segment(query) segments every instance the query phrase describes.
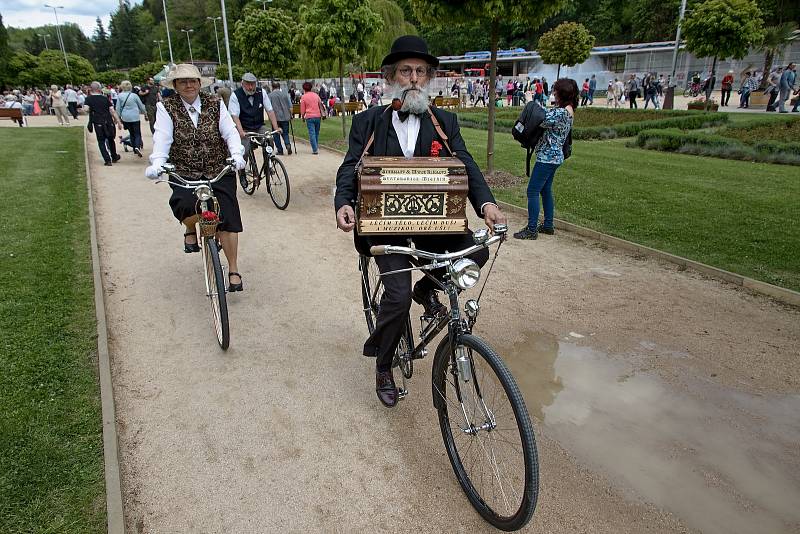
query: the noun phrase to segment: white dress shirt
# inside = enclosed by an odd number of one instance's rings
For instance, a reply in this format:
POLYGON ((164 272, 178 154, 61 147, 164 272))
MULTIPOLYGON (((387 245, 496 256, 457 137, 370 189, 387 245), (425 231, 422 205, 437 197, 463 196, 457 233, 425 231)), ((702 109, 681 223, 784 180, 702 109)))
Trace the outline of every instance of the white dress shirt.
POLYGON ((392 111, 392 124, 397 135, 399 143, 405 157, 410 158, 414 156, 414 152, 420 128, 420 121, 419 116, 410 113, 405 122, 401 121, 397 111, 392 111))
MULTIPOLYGON (((240 105, 238 101, 238 98, 234 90, 231 94, 229 101, 229 107, 230 115, 238 117, 240 114, 240 105)), ((265 90, 262 88, 262 98, 264 110, 268 112, 273 111, 273 107, 269 98, 265 90)))
MULTIPOLYGON (((168 160, 173 138, 174 127, 172 119, 162 103, 158 102, 156 108, 155 132, 153 136, 153 150, 149 158, 151 165, 158 169, 168 160)), ((219 130, 228 147, 231 156, 242 156, 244 151, 238 131, 222 100, 218 103, 220 107, 219 130)), ((199 95, 191 105, 180 99, 186 109, 195 127, 197 126, 201 109, 201 101, 199 95)))

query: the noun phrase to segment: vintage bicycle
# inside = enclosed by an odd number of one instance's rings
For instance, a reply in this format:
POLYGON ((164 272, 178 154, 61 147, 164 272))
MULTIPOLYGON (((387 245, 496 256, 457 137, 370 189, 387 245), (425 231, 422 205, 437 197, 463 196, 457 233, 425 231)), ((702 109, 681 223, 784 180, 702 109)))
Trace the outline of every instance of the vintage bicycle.
POLYGON ((275 153, 274 141, 272 135, 278 133, 278 129, 269 133, 245 132, 250 141, 250 145, 245 156, 247 163, 244 173, 240 177, 242 188, 246 194, 251 195, 258 189, 263 179, 266 183, 267 190, 273 202, 278 209, 284 210, 288 205, 290 198, 290 187, 288 174, 284 164, 277 157, 275 153), (255 156, 257 148, 261 148, 262 162, 260 168, 255 156))
POLYGON ((195 227, 202 260, 206 294, 210 304, 215 332, 220 347, 224 350, 228 348, 230 340, 229 322, 226 297, 225 273, 221 263, 219 253, 221 246, 216 236, 217 226, 220 221, 220 209, 213 190, 212 185, 235 169, 234 159, 228 158, 225 166, 217 176, 208 180, 186 180, 175 172, 175 166, 168 163, 162 165, 159 175, 167 175, 168 179, 157 179, 156 183, 166 182, 193 191, 197 198, 198 221, 195 227))
POLYGON ((508 531, 518 530, 527 524, 534 513, 538 496, 538 456, 532 424, 520 390, 508 368, 488 343, 471 332, 480 312, 480 299, 507 231, 506 225, 495 224, 493 237, 485 228, 473 233, 474 245, 464 250, 440 254, 414 248, 388 245, 370 247, 371 255, 402 254, 410 256, 412 267, 381 274, 373 257, 360 255, 359 262, 364 313, 370 334, 374 330, 383 292, 382 277, 419 269, 443 290, 448 301, 447 311, 433 316, 423 315, 420 319, 419 341, 415 345, 410 314, 392 364, 401 372, 402 384, 398 389, 400 399, 408 395, 407 380, 413 376, 414 361, 427 355, 427 347, 445 327, 447 331, 436 349, 432 366, 432 394, 445 447, 456 477, 470 502, 485 520, 497 528, 508 531), (478 298, 466 300, 462 311, 459 301, 460 291, 476 286, 480 278, 480 267, 467 256, 496 243, 498 246, 478 298), (435 269, 445 269, 443 281, 430 273, 435 269))

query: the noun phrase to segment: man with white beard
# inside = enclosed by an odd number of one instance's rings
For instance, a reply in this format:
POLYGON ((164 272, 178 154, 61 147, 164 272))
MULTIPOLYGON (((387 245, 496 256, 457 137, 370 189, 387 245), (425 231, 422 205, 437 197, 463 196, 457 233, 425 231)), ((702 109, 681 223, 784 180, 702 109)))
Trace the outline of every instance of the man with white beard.
MULTIPOLYGON (((456 156, 465 166, 468 177, 468 197, 474 209, 490 229, 496 224, 506 222, 479 168, 469 153, 460 132, 455 114, 429 106, 429 84, 435 75, 438 59, 428 53, 427 43, 418 36, 401 36, 392 44, 391 52, 382 61, 382 70, 392 102, 390 106, 376 106, 354 116, 350 132, 348 152, 337 174, 337 187, 334 201, 338 228, 348 233, 356 228, 354 208, 357 196, 356 166, 364 154, 376 156, 430 157, 433 142, 442 146, 440 156, 456 156)), ((384 290, 374 330, 364 344, 364 356, 376 357, 376 394, 386 407, 396 406, 398 395, 391 369, 392 362, 412 300, 424 306, 426 314, 435 316, 445 308, 437 297, 435 284, 425 276, 412 289, 410 272, 383 277, 384 290)), ((414 236, 417 248, 431 251, 460 250, 473 245, 472 234, 414 236)), ((409 236, 362 237, 355 233, 356 250, 369 256, 369 247, 377 245, 406 245, 409 236)), ((381 273, 410 267, 409 257, 404 255, 384 255, 374 257, 381 273)), ((482 266, 488 259, 488 251, 484 249, 470 257, 482 266)))

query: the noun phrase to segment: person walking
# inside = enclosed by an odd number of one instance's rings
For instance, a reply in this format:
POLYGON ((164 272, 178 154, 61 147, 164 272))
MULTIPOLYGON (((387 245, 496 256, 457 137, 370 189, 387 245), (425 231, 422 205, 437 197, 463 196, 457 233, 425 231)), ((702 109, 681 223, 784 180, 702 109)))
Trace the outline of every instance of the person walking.
POLYGON ((146 85, 142 86, 138 94, 145 105, 146 115, 152 133, 154 133, 155 129, 156 106, 158 102, 159 90, 154 81, 154 77, 149 77, 146 85))
POLYGON ((132 148, 134 153, 139 157, 143 157, 141 150, 143 147, 143 142, 141 132, 141 126, 140 115, 145 113, 146 109, 139 97, 133 90, 131 82, 125 79, 120 85, 121 92, 118 95, 116 109, 117 114, 121 119, 125 128, 129 133, 129 143, 132 148))
POLYGON ((615 77, 614 83, 615 108, 619 108, 620 105, 623 101, 625 86, 622 81, 615 77))
POLYGON ((70 84, 67 84, 64 92, 63 93, 63 98, 68 108, 70 114, 74 120, 78 120, 78 97, 77 93, 70 84))
POLYGON ((586 106, 589 98, 589 91, 590 87, 589 82, 589 78, 586 78, 582 86, 580 93, 581 99, 580 106, 586 106))
MULTIPOLYGON (((793 91, 796 79, 796 64, 792 62, 788 64, 780 79, 779 85, 780 89, 779 102, 779 109, 780 113, 788 113, 785 109, 785 102, 789 97, 793 91)), ((796 105, 792 111, 796 111, 797 107, 796 105)))
POLYGON ((292 155, 292 146, 290 141, 289 124, 292 117, 291 114, 292 104, 288 93, 282 90, 279 82, 273 81, 271 85, 272 90, 268 95, 272 108, 275 113, 277 123, 282 132, 281 134, 273 134, 273 138, 275 143, 278 155, 283 155, 283 145, 281 141, 282 136, 285 144, 287 153, 292 155))
POLYGON ((53 109, 57 118, 59 125, 64 126, 69 126, 70 124, 67 112, 67 105, 62 94, 62 93, 56 85, 52 85, 50 89, 50 93, 49 95, 51 108, 53 109))
POLYGON ((300 100, 300 110, 301 116, 307 127, 309 135, 309 139, 312 149, 312 154, 318 155, 318 141, 321 121, 325 114, 323 106, 318 95, 312 91, 310 82, 304 82, 303 87, 304 93, 300 100))
POLYGON ((734 80, 733 71, 729 70, 727 74, 723 78, 721 84, 721 99, 720 106, 727 106, 730 99, 730 97, 734 80))
POLYGON ((635 74, 631 74, 625 88, 629 102, 629 109, 639 109, 635 99, 639 96, 640 83, 635 74))
POLYGON ((596 85, 597 83, 595 74, 592 74, 589 82, 588 97, 588 101, 589 105, 593 105, 593 96, 596 90, 596 85))
POLYGON ((87 128, 95 133, 99 149, 106 166, 112 166, 112 162, 117 162, 120 158, 116 150, 115 137, 116 133, 115 124, 120 131, 123 127, 122 123, 107 96, 103 95, 101 83, 95 81, 90 84, 90 93, 83 104, 89 109, 89 118, 87 128))
POLYGON ((541 81, 543 92, 544 97, 543 100, 543 107, 547 107, 548 103, 549 103, 550 89, 547 81, 545 77, 542 77, 541 81))
POLYGON ((607 96, 607 107, 619 107, 615 97, 614 88, 614 81, 609 79, 607 87, 606 98, 607 96))
POLYGON ((782 67, 778 67, 771 72, 768 78, 768 85, 763 94, 769 94, 769 100, 765 111, 772 112, 776 111, 775 105, 779 95, 780 89, 780 79, 782 75, 783 69, 782 67))
POLYGON ((647 109, 650 102, 652 102, 654 108, 657 109, 658 108, 657 101, 657 88, 655 83, 652 78, 652 76, 649 72, 645 77, 643 81, 643 89, 645 98, 644 105, 644 109, 647 109))
POLYGON ((555 99, 555 106, 547 110, 545 117, 540 126, 544 131, 535 147, 536 159, 527 189, 528 209, 528 223, 524 228, 514 234, 514 238, 522 240, 536 240, 539 233, 554 235, 554 200, 552 192, 552 184, 555 173, 564 160, 564 148, 572 127, 575 110, 578 104, 578 88, 575 80, 563 78, 556 81, 553 86, 553 92, 555 99), (544 213, 544 221, 539 225, 540 197, 544 213))

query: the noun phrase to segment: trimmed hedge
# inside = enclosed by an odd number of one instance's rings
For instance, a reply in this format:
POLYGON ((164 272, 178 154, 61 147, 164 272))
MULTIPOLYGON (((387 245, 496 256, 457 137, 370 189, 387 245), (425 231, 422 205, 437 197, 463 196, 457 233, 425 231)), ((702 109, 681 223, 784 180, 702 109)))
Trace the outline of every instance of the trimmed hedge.
POLYGON ((785 143, 774 141, 765 141, 751 144, 747 144, 737 140, 719 135, 696 132, 687 132, 676 129, 664 129, 660 130, 645 130, 639 133, 635 140, 628 145, 641 148, 731 159, 793 165, 800 165, 800 142, 785 143))
MULTIPOLYGON (((606 126, 578 127, 573 128, 573 139, 581 140, 608 139, 622 137, 632 137, 644 130, 659 128, 695 129, 726 124, 728 120, 728 115, 723 113, 703 112, 688 112, 677 116, 661 119, 620 123, 606 126)), ((459 114, 460 126, 481 129, 487 129, 488 118, 474 114, 459 114)), ((495 118, 495 126, 498 131, 505 129, 510 130, 516 122, 516 116, 512 119, 504 118, 495 118)))

